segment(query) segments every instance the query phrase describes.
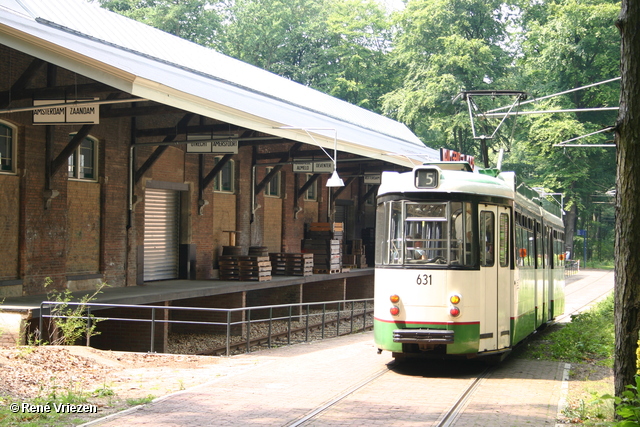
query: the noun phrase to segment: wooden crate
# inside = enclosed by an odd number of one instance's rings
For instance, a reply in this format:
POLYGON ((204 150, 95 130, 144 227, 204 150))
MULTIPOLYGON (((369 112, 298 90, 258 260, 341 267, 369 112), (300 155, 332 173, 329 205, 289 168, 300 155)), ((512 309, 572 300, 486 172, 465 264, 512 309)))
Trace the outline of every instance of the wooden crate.
POLYGON ((313 274, 313 253, 271 253, 270 258, 273 268, 273 274, 280 275, 307 276, 313 274))

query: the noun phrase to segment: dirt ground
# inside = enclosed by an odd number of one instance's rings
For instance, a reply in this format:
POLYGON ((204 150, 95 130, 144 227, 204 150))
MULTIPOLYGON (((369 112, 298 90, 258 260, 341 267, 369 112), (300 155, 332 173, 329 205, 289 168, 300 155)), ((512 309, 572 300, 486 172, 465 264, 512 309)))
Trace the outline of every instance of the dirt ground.
MULTIPOLYGON (((155 398, 163 396, 202 384, 220 376, 231 375, 255 365, 256 360, 250 356, 218 357, 211 356, 167 355, 103 351, 88 347, 36 346, 7 349, 0 349, 0 405, 5 407, 12 403, 40 397, 45 398, 72 393, 76 395, 84 393, 89 403, 97 405, 99 414, 81 416, 82 422, 102 417, 155 398)), ((589 425, 589 419, 598 423, 598 409, 591 402, 595 396, 613 392, 613 375, 611 369, 594 364, 573 364, 570 371, 569 390, 565 415, 559 422, 566 425, 589 425)))
POLYGON ((53 396, 62 396, 70 393, 75 395, 86 394, 87 402, 98 406, 98 415, 82 415, 84 420, 105 416, 148 400, 183 390, 210 381, 216 377, 240 371, 252 365, 251 358, 241 357, 227 358, 210 356, 166 355, 104 351, 86 347, 40 346, 0 349, 0 405, 5 407, 12 403, 19 403, 36 398, 49 399, 53 396))

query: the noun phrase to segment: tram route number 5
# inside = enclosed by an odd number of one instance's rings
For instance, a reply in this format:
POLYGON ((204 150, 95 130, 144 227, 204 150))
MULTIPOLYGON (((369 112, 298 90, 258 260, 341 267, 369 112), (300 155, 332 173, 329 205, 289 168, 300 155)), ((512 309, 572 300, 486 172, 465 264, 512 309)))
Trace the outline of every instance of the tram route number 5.
POLYGON ((432 285, 432 276, 427 274, 419 274, 417 277, 416 281, 417 285, 432 285))

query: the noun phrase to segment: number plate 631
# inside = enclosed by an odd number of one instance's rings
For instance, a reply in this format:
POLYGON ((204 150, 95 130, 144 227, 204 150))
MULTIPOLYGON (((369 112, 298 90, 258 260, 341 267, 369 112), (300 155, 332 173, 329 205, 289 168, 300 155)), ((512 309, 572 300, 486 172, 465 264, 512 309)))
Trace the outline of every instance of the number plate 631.
POLYGON ((417 276, 416 283, 418 285, 432 285, 432 276, 428 274, 420 274, 417 276))

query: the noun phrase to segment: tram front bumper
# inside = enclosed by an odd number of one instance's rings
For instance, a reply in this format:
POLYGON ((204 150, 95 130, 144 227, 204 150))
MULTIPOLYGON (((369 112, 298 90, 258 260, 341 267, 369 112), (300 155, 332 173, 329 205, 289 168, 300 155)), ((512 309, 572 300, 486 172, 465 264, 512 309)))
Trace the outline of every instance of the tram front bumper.
POLYGON ((454 330, 422 329, 397 329, 393 331, 393 342, 407 344, 454 344, 454 330))

